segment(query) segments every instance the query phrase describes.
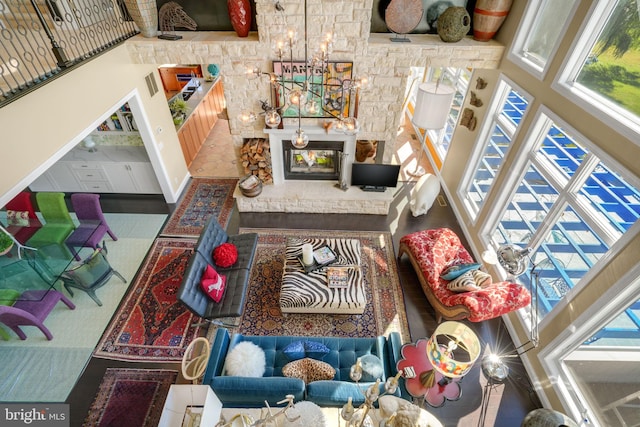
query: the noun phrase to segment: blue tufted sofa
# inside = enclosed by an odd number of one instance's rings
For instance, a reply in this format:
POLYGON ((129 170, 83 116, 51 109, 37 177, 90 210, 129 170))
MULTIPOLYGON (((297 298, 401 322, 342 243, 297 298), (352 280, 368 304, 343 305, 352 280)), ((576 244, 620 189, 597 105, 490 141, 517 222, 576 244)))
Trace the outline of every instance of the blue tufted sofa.
MULTIPOLYGON (((352 397, 354 405, 360 405, 364 400, 362 392, 372 384, 364 382, 357 384, 349 379, 349 370, 358 357, 370 354, 378 356, 383 361, 385 376, 381 381, 381 392, 386 378, 396 374, 396 362, 400 359, 401 339, 399 333, 391 333, 389 337, 361 338, 313 337, 291 336, 248 336, 240 334, 230 335, 226 328, 218 328, 212 344, 212 351, 202 383, 210 385, 225 407, 264 407, 265 400, 273 407, 288 394, 294 395, 295 401, 308 400, 324 407, 338 407, 347 402, 348 397, 352 397), (321 360, 336 368, 336 374, 333 380, 325 381, 314 381, 307 385, 300 379, 282 376, 282 368, 290 361, 282 351, 288 344, 300 340, 308 340, 322 343, 332 351, 321 360), (259 378, 222 375, 227 353, 236 345, 244 341, 249 341, 259 346, 265 351, 266 369, 265 374, 259 378)), ((400 397, 400 387, 395 394, 400 397)))
POLYGON ((244 306, 246 290, 257 244, 257 233, 251 233, 230 235, 218 224, 217 217, 213 216, 204 227, 189 261, 177 295, 178 300, 187 306, 192 312, 206 320, 210 320, 223 317, 241 317, 244 306), (214 302, 201 290, 200 281, 207 264, 213 265, 220 274, 226 276, 226 286, 223 298, 219 303, 214 302), (215 265, 212 259, 212 250, 226 241, 237 246, 238 258, 235 264, 227 268, 223 268, 215 265))

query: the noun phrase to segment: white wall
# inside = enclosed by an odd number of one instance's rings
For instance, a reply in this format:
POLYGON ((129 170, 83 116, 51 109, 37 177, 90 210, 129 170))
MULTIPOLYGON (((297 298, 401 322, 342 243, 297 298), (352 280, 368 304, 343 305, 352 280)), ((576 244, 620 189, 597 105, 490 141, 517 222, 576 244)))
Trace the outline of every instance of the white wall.
POLYGON ((162 87, 155 65, 133 65, 124 46, 119 46, 103 54, 0 109, 1 146, 3 155, 2 179, 0 183, 0 207, 25 187, 78 142, 121 102, 132 96, 136 97, 133 103, 140 106, 138 114, 142 114, 142 121, 135 117, 151 158, 155 159, 152 152, 156 148, 157 158, 154 167, 161 183, 165 183, 165 197, 178 194, 188 173, 164 95, 161 91, 151 98, 143 78, 151 71, 155 74, 158 86, 162 87))

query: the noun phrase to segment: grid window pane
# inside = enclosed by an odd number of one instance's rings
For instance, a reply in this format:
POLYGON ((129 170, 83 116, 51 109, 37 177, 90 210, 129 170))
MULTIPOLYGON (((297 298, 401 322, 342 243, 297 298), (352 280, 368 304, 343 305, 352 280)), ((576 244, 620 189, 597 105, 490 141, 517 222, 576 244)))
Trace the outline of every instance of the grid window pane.
POLYGON ((640 215, 640 193, 620 176, 608 168, 601 162, 589 177, 580 191, 580 196, 584 198, 593 210, 599 221, 608 224, 621 234, 627 230, 633 225, 640 215))
POLYGON ((587 152, 572 138, 568 136, 558 126, 553 125, 544 139, 540 149, 540 153, 553 164, 555 169, 567 178, 571 178, 580 165, 582 161, 586 156, 587 152))
POLYGON ((493 123, 493 129, 481 157, 472 180, 467 189, 467 197, 477 211, 480 210, 510 147, 514 133, 524 114, 529 102, 515 90, 510 89, 500 108, 498 120, 493 123))

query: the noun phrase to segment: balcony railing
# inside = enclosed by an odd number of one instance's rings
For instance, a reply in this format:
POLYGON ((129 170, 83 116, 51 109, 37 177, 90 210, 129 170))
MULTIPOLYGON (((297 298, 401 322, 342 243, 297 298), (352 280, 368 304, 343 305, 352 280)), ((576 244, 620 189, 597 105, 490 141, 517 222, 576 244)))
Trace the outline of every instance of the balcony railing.
POLYGON ((133 36, 138 32, 126 9, 122 0, 0 0, 0 107, 4 106, 65 71, 72 68, 133 36))

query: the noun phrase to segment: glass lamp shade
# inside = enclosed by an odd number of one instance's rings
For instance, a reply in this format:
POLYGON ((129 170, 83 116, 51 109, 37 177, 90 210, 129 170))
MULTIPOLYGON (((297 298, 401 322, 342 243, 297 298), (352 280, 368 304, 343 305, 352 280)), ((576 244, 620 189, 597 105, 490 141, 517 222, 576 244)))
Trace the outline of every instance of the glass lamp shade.
POLYGON ((450 378, 459 378, 467 374, 479 356, 481 351, 478 337, 469 327, 459 322, 452 321, 448 321, 440 324, 436 329, 434 333, 428 341, 426 349, 427 356, 433 367, 444 376, 450 378))
POLYGON ((446 85, 431 83, 421 83, 418 87, 414 112, 412 119, 413 124, 422 129, 441 129, 445 127, 447 118, 448 118, 455 92, 454 88, 446 85))
POLYGON ((343 120, 344 130, 345 134, 350 135, 355 135, 358 131, 358 124, 359 126, 357 119, 353 117, 348 117, 343 120))
POLYGON ((514 276, 518 276, 522 274, 526 271, 528 264, 528 255, 532 249, 528 248, 524 248, 524 249, 517 245, 507 244, 507 245, 500 246, 496 252, 498 263, 510 274, 514 276))
POLYGON ((248 111, 242 111, 238 116, 238 118, 243 126, 247 126, 252 123, 256 121, 256 117, 255 113, 248 111))
POLYGON ((289 94, 288 99, 291 104, 298 106, 301 104, 302 100, 302 91, 301 91, 297 89, 296 90, 292 90, 289 94))
POLYGON ((298 128, 295 132, 292 137, 292 144, 295 148, 299 149, 303 149, 307 146, 309 142, 309 138, 307 134, 300 128, 298 128))
POLYGON ((268 127, 273 128, 278 126, 281 122, 281 117, 276 110, 268 110, 265 114, 265 123, 268 127))

